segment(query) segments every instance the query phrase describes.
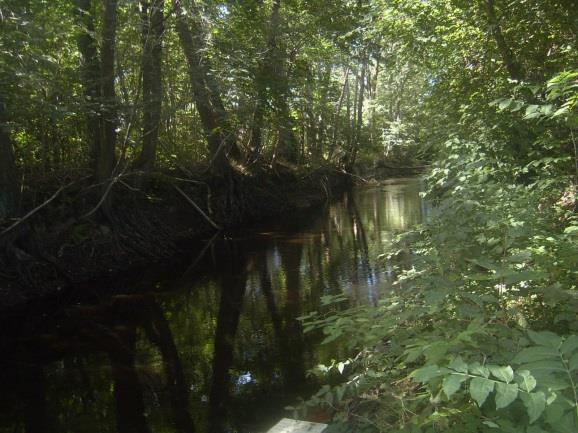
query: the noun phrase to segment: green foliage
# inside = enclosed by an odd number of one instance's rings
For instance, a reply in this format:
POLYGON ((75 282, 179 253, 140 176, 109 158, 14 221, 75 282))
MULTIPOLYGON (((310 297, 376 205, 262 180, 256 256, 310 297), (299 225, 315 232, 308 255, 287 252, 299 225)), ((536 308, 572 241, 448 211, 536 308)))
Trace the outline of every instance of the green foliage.
MULTIPOLYGON (((578 337, 576 333, 578 247, 575 241, 577 217, 572 208, 573 174, 569 159, 551 149, 540 149, 537 139, 533 158, 500 155, 501 144, 491 140, 489 133, 467 141, 456 134, 440 146, 439 157, 428 177, 428 199, 436 205, 429 219, 422 227, 400 236, 391 252, 380 257, 398 268, 396 289, 385 296, 377 306, 320 314, 306 320, 310 330, 321 326, 328 339, 340 340, 355 353, 341 377, 341 385, 325 388, 317 403, 331 393, 332 405, 337 411, 336 422, 349 431, 366 428, 372 431, 426 432, 435 431, 462 432, 571 432, 577 429, 578 337), (398 252, 410 248, 410 263, 397 261, 398 252)), ((568 136, 568 124, 552 123, 540 126, 539 135, 543 137, 556 132, 558 147, 568 136)), ((525 110, 520 107, 513 112, 524 122, 542 122, 542 118, 525 119, 525 110)), ((572 100, 576 91, 561 90, 560 105, 572 100)), ((501 116, 510 115, 512 102, 502 103, 501 116)))

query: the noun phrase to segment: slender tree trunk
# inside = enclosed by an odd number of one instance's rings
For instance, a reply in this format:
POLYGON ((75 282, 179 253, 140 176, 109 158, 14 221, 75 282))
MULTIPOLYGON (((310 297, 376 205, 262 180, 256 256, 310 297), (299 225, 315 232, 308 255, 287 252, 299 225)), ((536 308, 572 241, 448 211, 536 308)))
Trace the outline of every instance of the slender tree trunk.
POLYGON ((273 0, 267 36, 266 54, 260 65, 256 79, 257 99, 252 122, 250 147, 251 151, 250 160, 254 161, 262 151, 262 132, 264 115, 269 96, 271 96, 278 126, 278 141, 277 152, 279 156, 288 161, 296 163, 298 159, 298 141, 294 134, 288 102, 288 85, 287 74, 283 66, 285 55, 278 45, 279 30, 281 26, 281 0, 273 0))
POLYGON ((100 110, 99 103, 101 98, 100 75, 100 65, 97 50, 97 42, 94 36, 95 32, 94 16, 91 7, 91 0, 75 0, 75 14, 78 26, 80 29, 77 39, 78 48, 81 55, 81 62, 80 69, 84 91, 87 117, 87 130, 89 142, 89 153, 90 165, 96 174, 97 159, 101 146, 101 126, 98 114, 100 110))
POLYGON ((485 12, 499 51, 510 77, 514 80, 520 81, 524 79, 524 73, 521 66, 516 59, 512 51, 504 38, 501 28, 495 13, 495 9, 494 0, 484 0, 485 12))
POLYGON ((13 150, 7 123, 7 115, 5 111, 4 103, 0 96, 0 223, 5 219, 10 217, 16 214, 18 197, 18 189, 17 172, 13 150))
POLYGON ((293 119, 290 112, 290 108, 288 100, 289 94, 288 72, 282 60, 286 58, 285 54, 279 51, 277 66, 277 74, 275 79, 278 84, 273 95, 273 101, 277 118, 279 139, 277 155, 288 162, 297 163, 299 159, 299 144, 293 129, 294 125, 293 119))
POLYGON ((364 94, 365 90, 365 77, 367 66, 366 62, 364 59, 360 73, 356 80, 356 87, 354 101, 354 106, 352 124, 352 137, 350 141, 346 163, 346 168, 348 171, 352 169, 356 161, 357 156, 361 143, 361 135, 363 119, 364 94))
MULTIPOLYGON (((348 76, 347 80, 346 105, 346 116, 347 122, 346 120, 345 141, 345 145, 343 151, 346 152, 351 148, 352 142, 352 122, 351 113, 352 109, 351 104, 351 92, 349 78, 348 76)), ((347 162, 347 155, 342 155, 342 162, 346 164, 347 162)))
POLYGON ((202 54, 205 48, 202 29, 197 16, 192 16, 196 21, 191 29, 187 23, 180 0, 173 0, 172 4, 176 17, 176 28, 184 54, 187 60, 189 76, 193 90, 195 102, 209 147, 212 160, 211 168, 215 174, 224 174, 229 171, 230 166, 227 154, 232 144, 236 142, 236 138, 229 126, 223 104, 215 82, 209 76, 210 67, 207 58, 202 54))
MULTIPOLYGON (((305 85, 305 95, 304 110, 306 114, 306 124, 305 124, 307 143, 307 149, 315 161, 320 160, 320 145, 318 141, 318 128, 314 111, 314 94, 313 89, 315 85, 310 67, 307 67, 307 81, 305 85)), ((305 158, 306 151, 302 153, 302 158, 305 158)))
POLYGON ((100 151, 97 158, 96 173, 96 180, 100 183, 107 181, 112 174, 115 161, 116 134, 117 120, 116 98, 115 87, 115 58, 117 7, 117 0, 103 0, 102 38, 101 53, 101 80, 103 111, 102 114, 102 139, 100 151))
POLYGON ((274 0, 272 5, 268 28, 266 48, 264 58, 261 60, 255 82, 255 86, 257 90, 257 98, 253 115, 253 119, 251 129, 251 135, 249 147, 251 152, 249 160, 252 162, 258 158, 262 150, 262 136, 263 120, 269 95, 266 82, 274 78, 275 72, 275 59, 278 55, 277 50, 277 37, 280 25, 280 16, 281 0, 274 0))
POLYGON ((332 126, 333 130, 329 159, 331 159, 337 145, 338 128, 339 122, 339 117, 343 104, 346 92, 349 92, 348 84, 349 82, 350 67, 348 66, 345 72, 344 76, 344 80, 341 93, 338 102, 333 118, 332 126))
POLYGON ((154 168, 161 116, 162 102, 162 37, 164 30, 163 18, 164 0, 141 0, 142 40, 143 51, 142 58, 143 118, 142 147, 141 153, 135 164, 136 168, 149 172, 154 168))

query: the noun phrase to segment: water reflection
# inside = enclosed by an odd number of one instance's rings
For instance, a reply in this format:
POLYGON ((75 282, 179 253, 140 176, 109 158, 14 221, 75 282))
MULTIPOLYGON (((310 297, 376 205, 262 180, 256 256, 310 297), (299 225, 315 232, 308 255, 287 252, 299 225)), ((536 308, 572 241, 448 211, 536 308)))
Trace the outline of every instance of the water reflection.
POLYGON ((212 239, 186 263, 177 264, 162 276, 149 279, 134 276, 134 289, 100 302, 96 299, 79 305, 43 305, 1 322, 0 345, 3 354, 0 367, 0 432, 112 432, 127 433, 170 432, 193 433, 235 431, 263 431, 283 415, 283 408, 299 395, 306 396, 315 386, 305 374, 308 368, 335 355, 333 347, 319 347, 313 335, 304 335, 296 317, 319 308, 322 295, 346 293, 354 304, 373 303, 389 289, 394 274, 391 264, 375 263, 375 257, 388 249, 396 231, 405 229, 423 219, 425 208, 419 197, 419 180, 400 180, 376 187, 358 189, 334 205, 260 229, 247 230, 212 239))

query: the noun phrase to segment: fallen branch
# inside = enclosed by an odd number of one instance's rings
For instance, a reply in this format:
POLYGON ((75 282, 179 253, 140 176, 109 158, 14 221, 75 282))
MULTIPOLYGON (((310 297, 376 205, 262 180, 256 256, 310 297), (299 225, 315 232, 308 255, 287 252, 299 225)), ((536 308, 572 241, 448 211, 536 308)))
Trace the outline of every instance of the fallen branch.
POLYGON ((106 189, 104 193, 99 201, 95 207, 90 211, 81 217, 83 219, 89 218, 92 215, 99 209, 106 200, 111 190, 114 185, 120 178, 119 177, 115 177, 111 179, 110 180, 106 189))
POLYGON ((182 191, 182 189, 175 185, 173 185, 173 188, 179 192, 204 218, 208 221, 211 226, 218 230, 219 230, 223 229, 213 221, 187 194, 182 191))
POLYGON ((86 177, 81 179, 71 182, 59 188, 51 197, 41 204, 29 212, 10 226, 1 232, 0 233, 0 237, 6 234, 15 228, 34 215, 53 201, 59 196, 61 192, 73 185, 79 182, 88 178, 86 177))
POLYGON ((188 283, 190 280, 189 276, 194 269, 204 256, 206 252, 214 243, 218 236, 219 236, 220 232, 216 232, 210 240, 208 241, 192 263, 181 276, 180 280, 188 283))

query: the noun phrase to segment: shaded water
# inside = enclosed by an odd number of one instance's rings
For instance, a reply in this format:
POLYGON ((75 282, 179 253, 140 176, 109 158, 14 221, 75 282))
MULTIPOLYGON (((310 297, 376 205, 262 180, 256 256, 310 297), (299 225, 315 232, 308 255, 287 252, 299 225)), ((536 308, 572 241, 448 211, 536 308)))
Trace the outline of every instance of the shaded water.
POLYGON ((322 295, 346 293, 352 304, 373 303, 389 289, 393 271, 375 261, 376 255, 386 252, 395 233, 418 223, 424 216, 424 206, 419 197, 420 181, 416 179, 398 179, 379 186, 356 189, 325 209, 284 218, 257 228, 215 237, 200 251, 187 258, 186 266, 176 263, 153 277, 143 274, 118 283, 137 288, 100 300, 96 296, 75 304, 39 306, 4 321, 0 336, 2 355, 0 362, 0 432, 106 432, 133 433, 160 432, 196 433, 230 431, 263 432, 283 415, 283 407, 300 396, 307 397, 317 386, 306 375, 307 369, 336 355, 329 347, 319 346, 317 336, 303 333, 296 317, 318 309, 322 295))

